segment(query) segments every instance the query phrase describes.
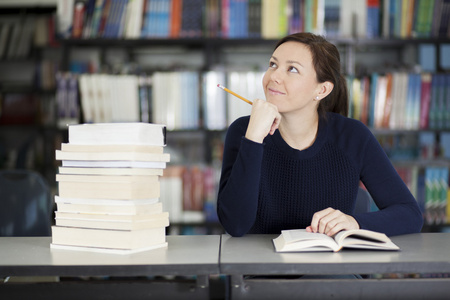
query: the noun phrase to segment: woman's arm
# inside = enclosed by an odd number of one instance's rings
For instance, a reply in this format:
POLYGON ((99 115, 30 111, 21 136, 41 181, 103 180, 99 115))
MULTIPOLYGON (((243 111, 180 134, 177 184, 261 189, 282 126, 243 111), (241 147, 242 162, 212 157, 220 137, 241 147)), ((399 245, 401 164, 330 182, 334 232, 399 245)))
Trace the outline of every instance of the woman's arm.
POLYGON ((254 223, 257 211, 260 176, 261 164, 263 153, 263 144, 257 143, 249 140, 244 137, 248 123, 248 117, 239 119, 229 126, 225 142, 222 169, 218 194, 217 209, 219 220, 226 231, 233 236, 241 236, 247 233, 254 223))
POLYGON ((281 117, 276 106, 261 99, 255 99, 252 106, 252 110, 250 118, 240 118, 231 125, 228 130, 224 148, 223 163, 219 191, 217 208, 219 219, 222 225, 228 233, 234 236, 241 236, 247 233, 253 225, 257 214, 258 201, 260 178, 264 144, 263 143, 265 137, 274 133, 281 121, 281 117))
POLYGON ((362 229, 366 229, 383 232, 390 236, 395 235, 414 233, 420 232, 423 224, 423 217, 416 200, 393 166, 389 159, 375 137, 371 137, 368 142, 362 158, 361 180, 364 184, 378 207, 380 211, 360 214, 354 216, 362 229))

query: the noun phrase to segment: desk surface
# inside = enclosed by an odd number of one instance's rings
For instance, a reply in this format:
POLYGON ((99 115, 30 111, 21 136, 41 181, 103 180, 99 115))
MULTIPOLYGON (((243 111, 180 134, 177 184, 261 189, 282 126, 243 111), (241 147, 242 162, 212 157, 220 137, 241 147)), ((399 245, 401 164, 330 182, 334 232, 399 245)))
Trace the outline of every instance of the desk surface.
POLYGON ((392 237, 393 242, 400 247, 402 251, 380 251, 343 249, 339 252, 275 253, 272 241, 277 235, 249 235, 237 238, 226 235, 222 235, 221 249, 220 272, 226 274, 343 274, 404 273, 450 273, 450 233, 422 233, 392 237))
POLYGON ((51 237, 0 237, 0 276, 127 276, 172 275, 203 275, 219 273, 219 257, 220 235, 197 235, 193 236, 167 236, 168 248, 158 249, 127 255, 95 253, 89 252, 54 249, 50 249, 51 237))
POLYGON ((358 274, 385 273, 450 273, 450 233, 422 233, 395 237, 391 238, 401 249, 401 251, 342 250, 336 253, 328 252, 294 253, 276 253, 271 240, 278 235, 248 235, 237 238, 225 235, 167 236, 168 248, 148 251, 129 255, 107 254, 55 249, 50 249, 51 237, 0 237, 0 276, 129 276, 174 275, 245 274, 358 274))

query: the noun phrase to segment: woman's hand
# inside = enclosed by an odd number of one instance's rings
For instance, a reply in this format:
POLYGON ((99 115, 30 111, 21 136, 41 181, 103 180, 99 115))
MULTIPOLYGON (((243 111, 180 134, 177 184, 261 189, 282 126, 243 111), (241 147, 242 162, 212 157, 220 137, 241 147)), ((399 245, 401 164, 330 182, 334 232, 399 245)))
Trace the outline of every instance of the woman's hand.
POLYGON ((322 233, 329 235, 327 236, 332 236, 342 230, 360 229, 358 222, 351 216, 345 214, 338 210, 332 208, 328 208, 317 212, 314 214, 312 220, 311 225, 306 228, 307 232, 322 233))
POLYGON ((281 117, 276 106, 270 103, 260 99, 253 100, 252 110, 248 127, 245 136, 246 138, 255 142, 262 143, 265 137, 269 134, 273 134, 278 127, 281 121, 281 117))

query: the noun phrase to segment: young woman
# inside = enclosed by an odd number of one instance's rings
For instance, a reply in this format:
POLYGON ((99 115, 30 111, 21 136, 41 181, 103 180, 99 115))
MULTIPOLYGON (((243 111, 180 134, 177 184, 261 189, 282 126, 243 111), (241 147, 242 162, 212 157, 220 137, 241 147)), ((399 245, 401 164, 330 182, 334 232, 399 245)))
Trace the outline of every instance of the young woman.
POLYGON ((346 82, 340 71, 340 58, 337 48, 322 37, 309 33, 296 33, 281 39, 276 46, 262 82, 266 100, 255 99, 250 116, 239 118, 229 127, 226 138, 217 207, 219 219, 225 230, 233 236, 241 236, 248 233, 264 233, 279 234, 281 230, 304 228, 311 232, 317 232, 333 235, 341 230, 358 229, 367 229, 385 233, 389 236, 419 232, 423 223, 422 215, 416 201, 394 168, 383 150, 368 128, 360 122, 346 117, 348 112, 348 99, 346 82), (380 211, 357 214, 353 213, 360 180, 365 185, 380 211))

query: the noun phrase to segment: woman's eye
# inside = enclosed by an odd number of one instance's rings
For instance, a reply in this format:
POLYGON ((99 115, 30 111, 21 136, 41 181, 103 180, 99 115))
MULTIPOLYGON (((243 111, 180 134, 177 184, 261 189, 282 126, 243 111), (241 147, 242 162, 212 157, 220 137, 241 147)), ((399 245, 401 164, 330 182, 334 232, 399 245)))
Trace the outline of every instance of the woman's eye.
POLYGON ((288 71, 294 73, 298 73, 298 70, 294 67, 290 67, 289 66, 288 71))
POLYGON ((275 62, 269 62, 269 67, 271 68, 275 68, 277 66, 275 62))

